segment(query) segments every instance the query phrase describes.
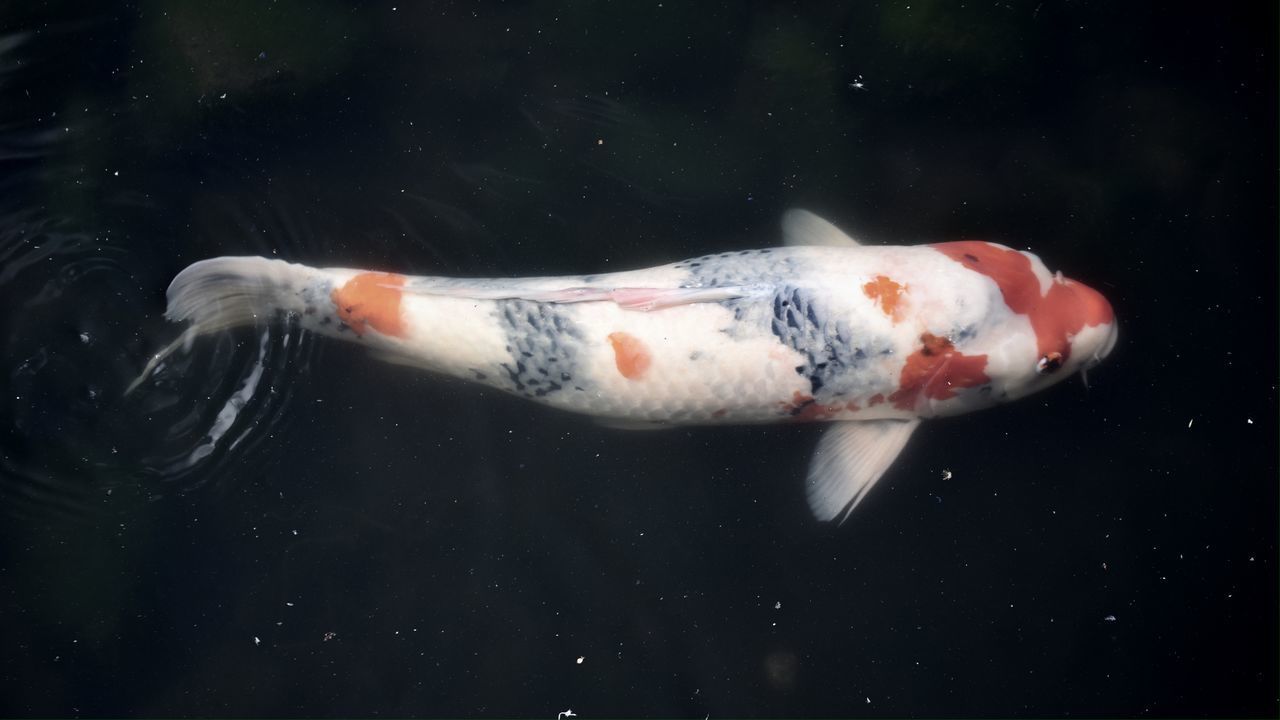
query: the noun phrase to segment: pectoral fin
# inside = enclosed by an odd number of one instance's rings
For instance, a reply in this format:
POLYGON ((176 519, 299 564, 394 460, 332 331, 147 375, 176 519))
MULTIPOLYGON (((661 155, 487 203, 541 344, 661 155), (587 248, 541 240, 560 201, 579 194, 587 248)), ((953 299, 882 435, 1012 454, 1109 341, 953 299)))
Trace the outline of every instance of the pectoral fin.
POLYGON ((838 518, 842 523, 894 461, 919 423, 914 420, 842 421, 827 429, 820 440, 810 465, 806 486, 808 503, 815 517, 823 522, 838 518))
POLYGON ((596 418, 595 421, 600 426, 617 430, 621 430, 630 432, 635 431, 644 431, 667 430, 679 427, 666 423, 652 421, 605 418, 596 418))
POLYGON ((784 213, 781 220, 784 243, 789 246, 812 246, 851 247, 861 245, 858 241, 848 235, 828 221, 807 210, 799 209, 791 209, 784 213))

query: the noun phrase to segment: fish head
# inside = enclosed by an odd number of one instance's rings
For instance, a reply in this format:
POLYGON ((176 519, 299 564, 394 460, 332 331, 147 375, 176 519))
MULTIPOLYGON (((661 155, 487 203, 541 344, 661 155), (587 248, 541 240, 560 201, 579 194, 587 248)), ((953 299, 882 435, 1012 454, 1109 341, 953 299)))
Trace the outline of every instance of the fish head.
POLYGON ((1035 393, 1098 364, 1112 352, 1118 340, 1118 327, 1111 303, 1099 292, 1086 284, 1049 271, 1038 256, 993 243, 968 241, 933 246, 972 270, 988 278, 994 285, 987 321, 963 348, 963 353, 986 356, 985 374, 991 386, 987 396, 993 402, 1013 400, 1035 393))
POLYGON ((1112 352, 1118 340, 1118 327, 1111 305, 1102 294, 1088 285, 1063 277, 1059 274, 1054 277, 1052 290, 1046 293, 1029 313, 1018 313, 1009 319, 1020 335, 1019 352, 1010 357, 1002 369, 1004 387, 1000 397, 1009 400, 1021 398, 1052 386, 1080 372, 1084 373, 1098 364, 1112 352))

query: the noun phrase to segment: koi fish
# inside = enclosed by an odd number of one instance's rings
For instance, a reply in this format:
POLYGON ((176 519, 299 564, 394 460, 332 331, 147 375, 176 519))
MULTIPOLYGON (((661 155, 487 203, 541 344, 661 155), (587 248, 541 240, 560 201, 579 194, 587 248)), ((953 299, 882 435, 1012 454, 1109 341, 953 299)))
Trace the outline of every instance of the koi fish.
POLYGON ((719 253, 647 269, 596 275, 510 279, 462 279, 336 268, 321 269, 260 257, 220 257, 197 262, 179 273, 167 291, 167 319, 192 323, 182 339, 287 315, 309 331, 367 346, 382 358, 487 385, 543 404, 634 427, 791 422, 827 422, 808 471, 806 496, 816 518, 844 521, 896 458, 922 419, 961 414, 1021 398, 1095 365, 1110 353, 1118 338, 1112 307, 1099 292, 1048 270, 1037 256, 991 242, 963 241, 911 246, 865 246, 807 210, 784 214, 782 247, 719 253))

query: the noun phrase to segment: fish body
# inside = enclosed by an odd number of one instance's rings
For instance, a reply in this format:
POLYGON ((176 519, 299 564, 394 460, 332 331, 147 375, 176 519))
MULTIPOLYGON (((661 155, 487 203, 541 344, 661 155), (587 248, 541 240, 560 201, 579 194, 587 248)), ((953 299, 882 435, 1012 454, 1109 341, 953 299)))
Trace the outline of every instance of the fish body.
POLYGON ((823 439, 810 470, 808 499, 823 520, 846 516, 891 463, 920 419, 959 414, 1025 396, 1102 359, 1116 342, 1116 327, 1110 304, 1092 288, 1050 273, 1036 256, 996 244, 973 241, 914 246, 863 246, 810 212, 792 211, 783 218, 786 246, 715 254, 646 269, 597 275, 509 279, 421 277, 343 268, 321 269, 261 258, 216 258, 196 263, 179 274, 169 289, 169 319, 190 322, 196 335, 284 314, 317 333, 366 345, 382 358, 477 382, 562 409, 634 426, 726 424, 821 421, 836 423, 823 439))

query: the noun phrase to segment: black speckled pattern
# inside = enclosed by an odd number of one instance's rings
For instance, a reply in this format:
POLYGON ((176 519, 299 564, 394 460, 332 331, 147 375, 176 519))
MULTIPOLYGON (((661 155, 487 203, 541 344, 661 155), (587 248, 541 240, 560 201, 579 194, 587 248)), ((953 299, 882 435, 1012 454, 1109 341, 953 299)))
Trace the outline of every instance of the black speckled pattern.
POLYGON ((318 329, 337 324, 340 333, 350 329, 338 320, 332 299, 333 285, 332 281, 316 279, 310 282, 296 292, 302 302, 302 319, 304 327, 318 329))
POLYGON ((512 362, 501 364, 513 391, 530 398, 539 398, 568 389, 583 391, 582 387, 577 385, 578 363, 584 334, 574 323, 566 309, 553 304, 516 300, 506 300, 497 302, 497 318, 507 338, 507 350, 512 354, 512 362))
MULTIPOLYGON (((688 285, 694 287, 719 287, 756 284, 784 284, 803 271, 799 260, 791 255, 784 249, 757 249, 708 255, 679 262, 673 266, 688 271, 689 275, 688 285)), ((753 298, 742 300, 727 300, 722 304, 733 311, 735 324, 748 321, 759 300, 753 298)), ((733 336, 741 334, 743 328, 731 326, 722 330, 733 336)))
POLYGON ((854 337, 848 322, 835 316, 825 308, 820 297, 810 291, 785 285, 775 293, 772 304, 771 332, 784 344, 805 356, 806 362, 795 369, 810 382, 810 394, 820 403, 838 398, 857 395, 868 380, 859 370, 874 356, 890 354, 892 350, 884 340, 878 343, 873 339, 854 337))
POLYGON ((685 260, 674 264, 674 268, 688 270, 690 277, 689 285, 700 287, 718 287, 760 283, 788 277, 796 271, 796 259, 774 249, 761 249, 728 252, 685 260))

